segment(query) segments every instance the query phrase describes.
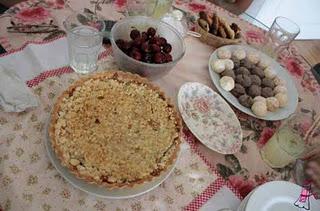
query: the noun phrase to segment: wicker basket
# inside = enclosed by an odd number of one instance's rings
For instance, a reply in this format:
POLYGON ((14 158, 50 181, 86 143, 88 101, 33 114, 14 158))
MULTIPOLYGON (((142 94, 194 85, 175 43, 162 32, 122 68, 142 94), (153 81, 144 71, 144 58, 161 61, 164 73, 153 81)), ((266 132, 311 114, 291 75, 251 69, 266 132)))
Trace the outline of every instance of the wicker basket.
POLYGON ((241 38, 235 39, 229 39, 216 36, 208 32, 203 29, 202 28, 197 22, 196 26, 196 30, 201 36, 199 39, 203 42, 216 48, 226 45, 237 44, 241 42, 241 38))

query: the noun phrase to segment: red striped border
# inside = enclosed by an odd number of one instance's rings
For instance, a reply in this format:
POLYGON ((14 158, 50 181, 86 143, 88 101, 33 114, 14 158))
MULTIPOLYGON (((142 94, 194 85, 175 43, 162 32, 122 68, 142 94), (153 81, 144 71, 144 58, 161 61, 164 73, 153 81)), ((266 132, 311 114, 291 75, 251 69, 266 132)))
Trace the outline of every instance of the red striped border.
POLYGON ((16 49, 12 49, 5 53, 0 55, 0 57, 3 57, 8 55, 11 54, 21 51, 30 44, 36 44, 38 45, 47 44, 51 42, 55 41, 62 38, 67 37, 64 35, 60 35, 62 36, 58 36, 52 39, 43 41, 28 41, 21 46, 21 47, 16 49))
POLYGON ((218 178, 212 183, 200 194, 194 199, 192 201, 189 205, 184 208, 185 211, 191 211, 198 210, 216 193, 225 185, 225 180, 221 178, 218 178))
MULTIPOLYGON (((233 187, 229 181, 224 179, 216 169, 201 152, 198 147, 195 143, 196 142, 196 138, 194 136, 188 129, 184 128, 183 134, 185 139, 190 146, 191 148, 202 160, 209 168, 211 171, 217 175, 218 179, 224 180, 225 182, 224 184, 241 200, 243 199, 238 190, 234 187, 233 187)), ((213 196, 212 194, 211 198, 213 196)))
MULTIPOLYGON (((27 86, 30 87, 36 86, 41 82, 48 78, 61 75, 67 73, 72 73, 73 71, 73 69, 71 67, 67 66, 68 67, 63 67, 43 72, 34 78, 26 82, 27 86)), ((112 48, 110 47, 103 52, 99 55, 98 59, 100 60, 106 57, 112 53, 112 48)))

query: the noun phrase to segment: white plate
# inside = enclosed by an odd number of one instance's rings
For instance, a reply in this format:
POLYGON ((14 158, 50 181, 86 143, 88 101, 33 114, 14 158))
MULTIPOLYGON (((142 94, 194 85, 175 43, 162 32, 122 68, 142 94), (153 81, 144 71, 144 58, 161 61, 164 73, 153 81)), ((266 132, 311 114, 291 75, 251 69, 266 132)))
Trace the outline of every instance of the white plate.
MULTIPOLYGON (((282 181, 272 181, 274 182, 269 182, 262 185, 257 188, 253 193, 249 199, 246 208, 243 210, 248 211, 299 211, 301 210, 297 207, 294 204, 299 197, 302 189, 302 187, 290 182, 282 181)), ((316 201, 312 195, 309 199, 310 201, 310 210, 313 211, 320 210, 320 202, 316 201)))
POLYGON ((75 187, 83 191, 101 198, 118 199, 122 199, 135 197, 146 193, 158 187, 161 183, 165 181, 173 171, 178 160, 180 156, 181 149, 178 156, 174 164, 170 166, 168 170, 152 180, 152 181, 148 182, 135 186, 131 188, 125 188, 114 190, 110 190, 93 184, 89 184, 82 180, 77 178, 65 167, 61 165, 60 160, 56 157, 55 153, 52 148, 51 143, 49 136, 47 131, 47 137, 45 140, 45 146, 50 160, 60 174, 70 183, 75 187))
POLYGON ((237 211, 245 211, 245 209, 249 199, 255 190, 256 189, 253 190, 243 199, 238 208, 237 211))
POLYGON ((242 144, 242 132, 239 120, 233 111, 221 96, 208 87, 200 83, 194 82, 188 82, 181 86, 178 95, 178 106, 183 119, 186 124, 191 131, 204 145, 213 150, 223 154, 232 154, 238 152, 242 144))
POLYGON ((213 71, 210 64, 214 60, 218 59, 217 54, 217 49, 211 54, 209 61, 209 73, 212 80, 214 84, 218 90, 228 102, 243 112, 247 114, 255 117, 261 119, 268 120, 272 120, 272 121, 284 119, 290 116, 290 114, 294 113, 298 103, 298 92, 296 88, 295 83, 291 77, 284 68, 279 65, 276 61, 267 55, 260 51, 254 48, 244 45, 227 45, 218 49, 227 49, 232 52, 237 49, 242 49, 248 52, 253 52, 261 57, 260 58, 268 62, 272 68, 276 71, 277 76, 286 81, 286 86, 288 90, 288 100, 289 98, 288 104, 286 107, 278 109, 276 112, 269 112, 265 117, 261 117, 254 114, 250 109, 243 106, 239 103, 238 99, 229 92, 224 90, 220 85, 219 81, 220 77, 217 73, 213 71))

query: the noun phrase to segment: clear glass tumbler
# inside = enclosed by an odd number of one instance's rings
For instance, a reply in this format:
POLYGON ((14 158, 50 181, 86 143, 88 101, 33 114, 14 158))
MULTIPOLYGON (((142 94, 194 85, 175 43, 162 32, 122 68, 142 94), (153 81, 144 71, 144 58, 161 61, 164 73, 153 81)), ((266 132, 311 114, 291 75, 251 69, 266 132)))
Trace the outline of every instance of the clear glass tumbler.
POLYGON ((127 15, 130 16, 152 16, 154 12, 155 7, 157 3, 157 0, 130 0, 128 1, 127 2, 127 15))
POLYGON ((277 58, 282 51, 288 48, 289 44, 295 39, 300 32, 300 29, 298 25, 292 21, 287 18, 283 17, 276 17, 267 34, 265 42, 263 48, 263 50, 273 58, 277 58))
POLYGON ((70 16, 65 20, 64 25, 67 32, 68 47, 69 53, 69 65, 73 68, 75 72, 83 74, 89 73, 95 71, 97 68, 97 63, 99 52, 102 46, 103 32, 105 28, 105 24, 102 18, 90 13, 75 13, 70 16))

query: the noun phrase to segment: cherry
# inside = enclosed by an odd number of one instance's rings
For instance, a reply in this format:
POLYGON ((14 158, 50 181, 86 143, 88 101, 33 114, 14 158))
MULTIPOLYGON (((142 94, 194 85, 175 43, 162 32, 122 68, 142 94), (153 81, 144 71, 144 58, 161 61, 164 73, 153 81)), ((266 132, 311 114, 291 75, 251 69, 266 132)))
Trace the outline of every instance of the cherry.
POLYGON ((147 63, 152 63, 152 54, 151 53, 147 53, 143 55, 143 61, 147 63))
POLYGON ((142 43, 141 38, 137 38, 133 40, 132 45, 135 47, 140 48, 140 47, 142 43))
POLYGON ((148 32, 142 32, 141 37, 142 41, 148 41, 149 37, 147 33, 148 32))
POLYGON ((132 50, 129 54, 129 56, 135 59, 140 61, 142 58, 142 54, 137 50, 132 50))
POLYGON ((159 47, 157 44, 156 44, 152 44, 151 47, 152 52, 156 52, 154 53, 159 52, 161 51, 160 45, 159 47))
POLYGON ((119 39, 115 41, 115 42, 120 49, 122 49, 125 42, 123 39, 119 39))
POLYGON ((161 52, 157 52, 159 53, 154 54, 153 59, 154 62, 158 64, 160 64, 164 62, 164 56, 161 52))
POLYGON ((133 40, 134 40, 138 38, 140 38, 140 31, 136 30, 138 29, 133 29, 130 34, 130 38, 133 40))
POLYGON ((147 43, 149 42, 145 42, 141 44, 141 49, 142 51, 147 53, 151 52, 151 49, 149 44, 147 43))
POLYGON ((147 31, 147 33, 150 37, 154 37, 156 33, 156 29, 152 28, 154 27, 149 27, 147 31))
POLYGON ((165 46, 163 45, 167 44, 167 40, 165 38, 161 37, 159 39, 159 45, 161 46, 165 46))
POLYGON ((170 53, 172 49, 172 46, 171 45, 167 43, 167 44, 164 45, 163 50, 165 53, 170 53))
POLYGON ((173 61, 172 56, 169 54, 165 54, 165 58, 166 62, 170 62, 173 61))

